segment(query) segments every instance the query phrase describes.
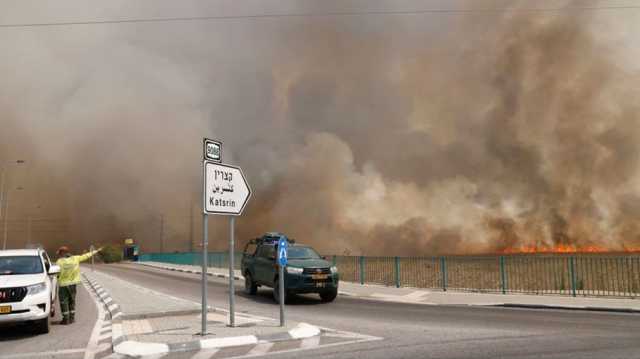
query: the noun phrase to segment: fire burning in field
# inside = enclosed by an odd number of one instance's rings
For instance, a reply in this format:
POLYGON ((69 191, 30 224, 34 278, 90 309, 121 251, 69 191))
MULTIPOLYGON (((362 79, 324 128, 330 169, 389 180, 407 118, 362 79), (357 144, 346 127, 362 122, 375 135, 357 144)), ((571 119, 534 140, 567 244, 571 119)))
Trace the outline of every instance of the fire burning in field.
POLYGON ((545 246, 525 246, 509 248, 503 250, 498 253, 503 254, 553 254, 588 253, 596 254, 609 253, 640 253, 640 248, 622 248, 619 250, 613 250, 611 249, 593 245, 589 246, 565 245, 561 244, 553 247, 545 246))

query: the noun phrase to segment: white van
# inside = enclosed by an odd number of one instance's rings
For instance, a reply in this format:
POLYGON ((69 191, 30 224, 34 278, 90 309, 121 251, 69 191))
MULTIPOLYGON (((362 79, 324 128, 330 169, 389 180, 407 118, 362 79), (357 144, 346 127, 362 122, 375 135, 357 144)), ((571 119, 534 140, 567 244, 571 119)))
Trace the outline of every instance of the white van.
POLYGON ((54 306, 57 292, 57 276, 61 269, 52 263, 46 252, 41 249, 25 249, 23 250, 8 250, 0 251, 0 325, 7 323, 24 322, 31 322, 36 333, 48 333, 50 325, 49 319, 55 312, 54 306))

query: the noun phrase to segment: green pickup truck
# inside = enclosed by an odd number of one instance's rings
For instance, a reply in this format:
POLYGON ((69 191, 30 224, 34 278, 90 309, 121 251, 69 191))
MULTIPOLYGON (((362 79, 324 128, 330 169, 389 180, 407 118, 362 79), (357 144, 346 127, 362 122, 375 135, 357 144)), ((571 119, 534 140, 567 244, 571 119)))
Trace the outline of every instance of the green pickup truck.
MULTIPOLYGON (((338 291, 339 275, 336 267, 322 257, 312 247, 296 244, 291 240, 287 239, 289 243, 287 252, 288 264, 285 268, 285 301, 290 294, 318 293, 323 302, 331 302, 337 297, 338 291)), ((252 240, 245 246, 241 266, 242 272, 245 279, 245 290, 247 294, 256 295, 258 287, 263 286, 273 288, 274 301, 279 302, 279 269, 276 259, 278 241, 283 234, 277 233, 268 233, 263 236, 252 240)))

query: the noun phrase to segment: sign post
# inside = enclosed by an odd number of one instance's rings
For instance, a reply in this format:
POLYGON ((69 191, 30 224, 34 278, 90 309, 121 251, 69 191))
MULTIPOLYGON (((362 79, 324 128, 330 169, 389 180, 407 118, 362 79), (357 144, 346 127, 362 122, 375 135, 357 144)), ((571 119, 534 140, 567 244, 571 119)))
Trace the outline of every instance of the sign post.
POLYGON ((235 217, 231 216, 230 219, 230 228, 229 251, 229 311, 230 315, 229 320, 229 327, 235 327, 235 278, 235 266, 234 262, 235 256, 234 252, 235 246, 235 232, 234 234, 235 226, 235 217))
POLYGON ((285 303, 285 282, 284 278, 285 274, 285 268, 288 262, 287 251, 288 243, 285 237, 281 236, 278 243, 278 254, 277 258, 279 266, 279 287, 280 321, 280 326, 283 327, 285 326, 285 313, 284 309, 285 303))
POLYGON ((231 216, 230 221, 229 256, 229 327, 235 327, 235 256, 234 252, 235 246, 235 216, 241 215, 251 195, 251 190, 241 169, 237 167, 221 163, 221 142, 205 139, 204 143, 203 186, 203 203, 205 230, 203 245, 203 310, 202 332, 206 334, 206 253, 208 241, 206 231, 207 216, 211 214, 231 216))
POLYGON ((91 259, 91 268, 93 272, 94 270, 94 257, 93 253, 94 251, 94 247, 92 244, 90 247, 90 253, 92 254, 91 259))
POLYGON ((208 216, 205 212, 203 215, 203 245, 201 273, 202 273, 202 317, 201 322, 202 326, 201 335, 206 337, 207 333, 207 315, 208 311, 207 300, 207 283, 208 261, 208 216))

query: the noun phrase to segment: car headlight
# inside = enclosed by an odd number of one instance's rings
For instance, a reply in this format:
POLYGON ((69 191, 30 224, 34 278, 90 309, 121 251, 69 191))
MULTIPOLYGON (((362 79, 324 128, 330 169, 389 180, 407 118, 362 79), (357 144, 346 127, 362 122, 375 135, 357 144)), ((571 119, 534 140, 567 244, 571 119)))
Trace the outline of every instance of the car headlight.
POLYGON ((292 274, 302 274, 303 272, 303 268, 290 267, 286 267, 287 273, 292 274))
POLYGON ((40 293, 46 290, 46 285, 43 281, 43 283, 40 283, 28 286, 27 288, 28 292, 27 294, 30 295, 35 295, 40 293))
POLYGON ((332 266, 330 269, 331 273, 333 274, 337 274, 338 272, 338 270, 336 266, 332 266))

